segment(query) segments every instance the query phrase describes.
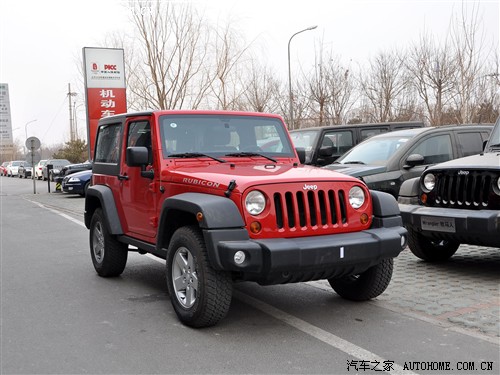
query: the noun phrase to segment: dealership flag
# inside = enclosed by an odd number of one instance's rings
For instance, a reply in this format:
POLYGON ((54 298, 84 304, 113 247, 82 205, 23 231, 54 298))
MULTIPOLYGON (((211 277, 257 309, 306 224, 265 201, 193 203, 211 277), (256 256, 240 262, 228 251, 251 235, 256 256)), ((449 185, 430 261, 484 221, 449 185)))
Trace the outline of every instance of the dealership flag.
POLYGON ((125 66, 124 68, 124 49, 99 48, 85 47, 83 50, 83 55, 85 78, 85 84, 87 111, 87 136, 89 148, 89 156, 92 161, 93 155, 98 121, 101 118, 127 112, 126 99, 125 66))

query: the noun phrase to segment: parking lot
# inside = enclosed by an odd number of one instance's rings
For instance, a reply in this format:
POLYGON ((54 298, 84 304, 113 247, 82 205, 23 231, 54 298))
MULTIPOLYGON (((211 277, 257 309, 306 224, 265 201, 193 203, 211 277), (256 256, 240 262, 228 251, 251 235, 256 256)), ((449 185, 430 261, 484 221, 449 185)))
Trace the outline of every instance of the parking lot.
POLYGON ((99 278, 93 269, 88 251, 88 231, 83 224, 84 198, 63 193, 47 192, 47 182, 37 181, 37 194, 33 194, 31 181, 0 177, 2 284, 2 336, 1 369, 2 374, 103 373, 163 374, 168 373, 227 373, 338 374, 382 372, 392 374, 499 373, 499 249, 463 246, 448 263, 428 264, 418 259, 407 249, 396 259, 392 282, 382 295, 366 303, 346 301, 334 293, 326 281, 261 287, 253 283, 236 283, 228 316, 215 327, 199 330, 189 329, 178 322, 166 292, 164 263, 161 259, 131 253, 124 274, 118 278, 99 278), (452 370, 444 372, 434 370, 443 366, 452 370))
MULTIPOLYGON (((394 273, 391 283, 386 291, 376 299, 370 302, 416 318, 472 335, 479 335, 498 344, 500 335, 500 249, 466 245, 462 245, 455 255, 449 261, 441 263, 427 263, 415 257, 407 248, 395 260, 394 273)), ((61 193, 54 193, 55 187, 51 188, 52 193, 47 193, 46 182, 37 194, 23 194, 24 198, 71 215, 83 221, 84 199, 78 196, 61 193)), ((310 284, 321 289, 332 291, 327 281, 317 281, 310 284)))

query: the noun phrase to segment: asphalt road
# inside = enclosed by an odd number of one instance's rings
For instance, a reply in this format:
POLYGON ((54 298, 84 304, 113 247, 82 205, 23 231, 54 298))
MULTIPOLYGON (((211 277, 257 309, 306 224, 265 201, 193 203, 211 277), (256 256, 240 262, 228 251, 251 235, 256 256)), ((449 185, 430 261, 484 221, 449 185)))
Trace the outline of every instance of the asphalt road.
POLYGON ((83 199, 77 196, 47 192, 47 182, 37 182, 37 194, 33 194, 33 182, 14 178, 0 177, 0 229, 1 331, 0 374, 168 374, 172 373, 209 374, 354 374, 500 374, 499 280, 500 258, 498 249, 463 246, 450 262, 433 265, 418 260, 407 249, 396 259, 393 279, 387 291, 375 300, 364 303, 349 302, 337 296, 325 281, 262 287, 252 283, 237 283, 229 315, 214 328, 196 330, 185 327, 177 320, 166 290, 164 261, 131 252, 124 274, 120 278, 106 279, 98 277, 91 264, 88 243, 88 231, 83 224, 83 199))

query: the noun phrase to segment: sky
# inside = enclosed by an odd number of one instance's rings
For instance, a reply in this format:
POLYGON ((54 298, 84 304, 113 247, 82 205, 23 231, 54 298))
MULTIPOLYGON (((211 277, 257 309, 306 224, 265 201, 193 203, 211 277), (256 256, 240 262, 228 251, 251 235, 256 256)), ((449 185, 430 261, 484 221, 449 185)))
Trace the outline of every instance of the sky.
MULTIPOLYGON (((405 48, 418 40, 423 33, 429 33, 442 41, 449 31, 451 17, 460 14, 463 6, 469 9, 474 5, 478 6, 485 40, 499 50, 500 16, 500 0, 455 1, 449 0, 300 0, 279 1, 271 0, 196 0, 191 4, 210 19, 224 23, 230 22, 261 57, 266 66, 271 65, 286 81, 288 72, 288 43, 291 36, 298 31, 313 26, 317 28, 294 37, 290 46, 292 73, 313 64, 315 49, 320 42, 344 60, 362 63, 382 51, 405 48)), ((80 64, 83 47, 99 47, 110 33, 132 33, 133 28, 130 19, 130 11, 125 0, 44 0, 1 0, 0 5, 0 82, 9 84, 13 138, 23 144, 27 136, 37 136, 45 146, 65 143, 70 139, 68 97, 68 83, 76 93, 77 125, 80 137, 86 138, 85 106, 80 64)), ((189 0, 161 0, 180 2, 189 0)))

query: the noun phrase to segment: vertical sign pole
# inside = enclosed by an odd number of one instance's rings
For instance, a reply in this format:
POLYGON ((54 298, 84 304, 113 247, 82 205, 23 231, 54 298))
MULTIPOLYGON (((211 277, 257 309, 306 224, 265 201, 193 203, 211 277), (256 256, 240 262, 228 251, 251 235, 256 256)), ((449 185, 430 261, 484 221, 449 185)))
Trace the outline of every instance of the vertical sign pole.
POLYGON ((33 139, 31 139, 31 157, 32 171, 33 189, 33 193, 36 194, 36 190, 35 173, 34 156, 35 148, 34 144, 35 140, 33 139))

